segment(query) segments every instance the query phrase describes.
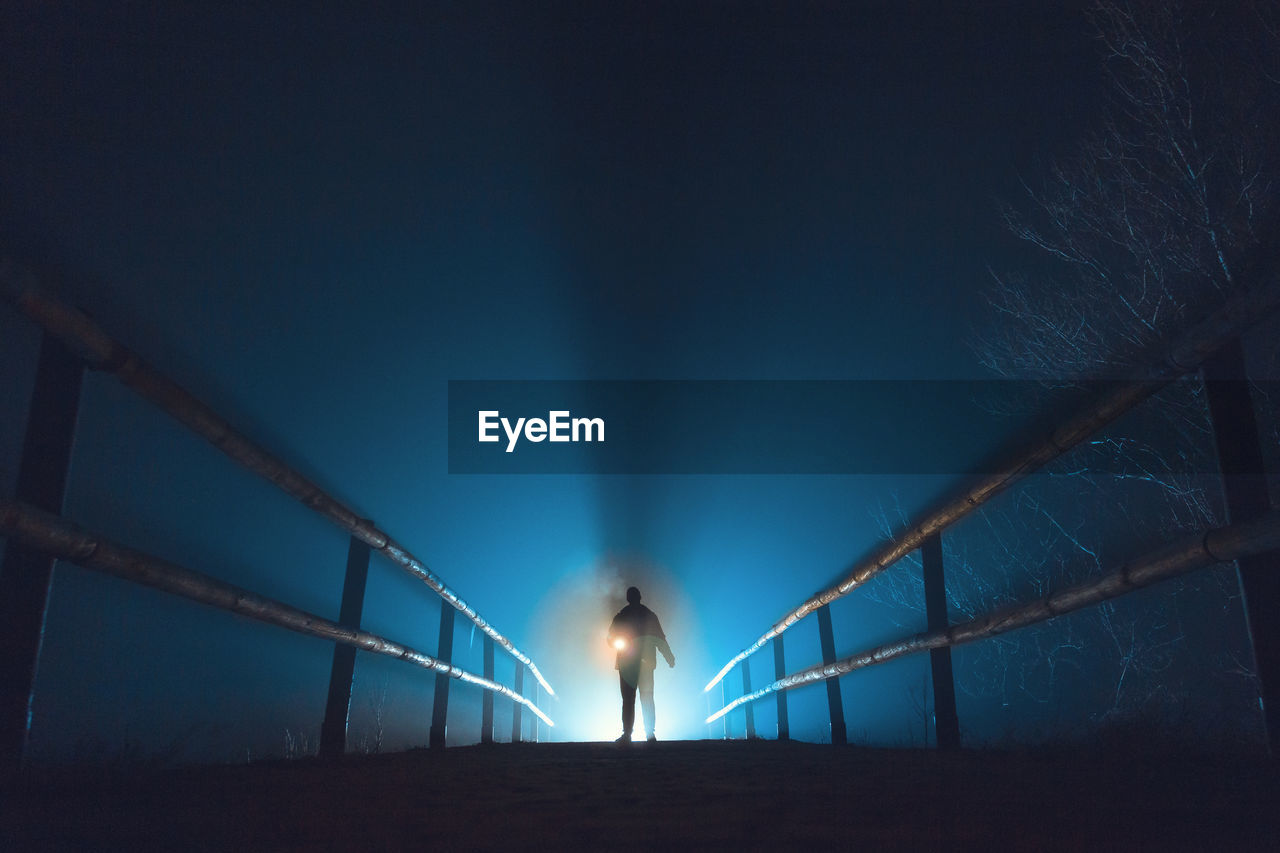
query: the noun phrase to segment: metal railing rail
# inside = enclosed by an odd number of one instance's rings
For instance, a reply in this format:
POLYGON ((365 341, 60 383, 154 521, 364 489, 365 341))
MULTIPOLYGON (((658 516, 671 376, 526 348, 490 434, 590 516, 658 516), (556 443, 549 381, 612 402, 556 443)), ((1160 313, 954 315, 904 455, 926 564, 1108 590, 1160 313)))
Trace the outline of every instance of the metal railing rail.
POLYGON ((39 290, 33 277, 19 274, 11 262, 0 263, 0 287, 24 313, 82 357, 91 368, 115 375, 122 383, 202 437, 233 460, 272 483, 422 581, 518 661, 525 665, 551 697, 556 693, 532 661, 409 550, 285 462, 243 434, 201 400, 141 359, 137 354, 115 340, 81 312, 39 290))
POLYGON ((1029 603, 1007 607, 944 630, 923 632, 898 641, 887 643, 828 664, 817 665, 792 673, 725 705, 705 720, 708 725, 741 705, 748 705, 773 693, 819 682, 912 654, 968 643, 1045 621, 1211 565, 1280 549, 1280 512, 1272 512, 1255 520, 1209 529, 1139 557, 1098 578, 1071 587, 1029 603))
POLYGON ((152 555, 120 545, 53 515, 16 501, 0 500, 0 535, 71 563, 300 633, 398 659, 502 695, 527 708, 550 727, 555 724, 534 702, 508 687, 371 632, 351 628, 152 555))
POLYGON ((1167 350, 1162 363, 1152 365, 1150 378, 1112 383, 1107 391, 1072 413, 1050 435, 1024 443, 1018 438, 1005 448, 1004 462, 914 520, 906 531, 855 563, 842 580, 808 599, 789 612, 758 639, 727 662, 703 690, 707 693, 737 665, 810 613, 853 591, 921 546, 927 538, 959 520, 1023 478, 1074 447, 1181 376, 1197 368, 1226 341, 1244 332, 1280 307, 1280 285, 1273 283, 1234 299, 1190 330, 1167 350))

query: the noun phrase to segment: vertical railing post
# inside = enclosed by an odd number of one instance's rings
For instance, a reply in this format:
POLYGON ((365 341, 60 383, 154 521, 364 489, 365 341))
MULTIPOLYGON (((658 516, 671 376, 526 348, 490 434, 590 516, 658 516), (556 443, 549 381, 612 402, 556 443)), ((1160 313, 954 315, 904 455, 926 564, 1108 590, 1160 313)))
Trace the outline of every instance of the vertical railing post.
MULTIPOLYGON (((934 702, 935 739, 938 749, 957 749, 961 745, 950 646, 930 650, 930 657, 934 702)), ((941 532, 935 532, 924 540, 921 547, 928 632, 945 631, 949 626, 942 551, 941 532)))
MULTIPOLYGON (((450 684, 452 677, 438 671, 435 676, 435 692, 429 742, 430 748, 443 748, 446 744, 448 704, 450 684)), ((454 628, 455 608, 446 600, 441 598, 441 613, 438 644, 436 657, 443 662, 451 663, 454 628)))
MULTIPOLYGON (((779 740, 789 740, 789 727, 787 697, 787 691, 775 691, 777 710, 778 731, 777 736, 779 740)), ((786 674, 785 667, 785 658, 782 634, 778 634, 771 641, 773 648, 774 660, 775 680, 783 678, 786 674)))
MULTIPOLYGON (((325 714, 321 729, 319 753, 321 757, 331 758, 341 756, 345 751, 351 697, 356 657, 355 647, 340 643, 335 645, 325 714)), ((366 587, 370 556, 370 545, 352 536, 350 541, 340 609, 339 622, 344 627, 359 629, 366 587)))
MULTIPOLYGON (((1242 344, 1238 337, 1230 340, 1205 362, 1203 370, 1204 384, 1223 484, 1228 522, 1235 523, 1252 520, 1271 509, 1259 431, 1248 383, 1242 344)), ((1280 556, 1273 552, 1237 560, 1238 574, 1260 687, 1264 721, 1269 749, 1276 753, 1275 738, 1280 735, 1280 604, 1280 556)))
MULTIPOLYGON (((756 738, 753 704, 749 702, 743 704, 745 712, 746 738, 751 739, 756 738)), ((752 692, 750 675, 750 658, 742 660, 742 668, 743 696, 747 695, 752 692)))
MULTIPOLYGON (((482 721, 480 739, 481 743, 494 743, 494 693, 490 690, 484 690, 482 697, 482 721)), ((492 681, 494 677, 494 643, 492 638, 486 633, 483 644, 483 677, 492 681)))
MULTIPOLYGON (((831 741, 833 745, 842 745, 847 743, 847 733, 843 710, 843 706, 838 677, 825 680, 827 690, 831 728, 831 741)), ((829 604, 821 606, 817 611, 821 648, 824 664, 834 663, 836 659, 832 622, 829 604)))
MULTIPOLYGON (((0 573, 0 771, 20 766, 30 730, 32 699, 55 559, 9 540, 0 573)), ((42 338, 14 498, 54 514, 61 514, 73 443, 84 370, 83 361, 46 331, 42 338)))
MULTIPOLYGON (((518 703, 513 703, 512 743, 519 743, 522 738, 522 705, 518 703)), ((523 696, 524 671, 525 667, 523 663, 516 661, 514 690, 517 694, 523 696)))

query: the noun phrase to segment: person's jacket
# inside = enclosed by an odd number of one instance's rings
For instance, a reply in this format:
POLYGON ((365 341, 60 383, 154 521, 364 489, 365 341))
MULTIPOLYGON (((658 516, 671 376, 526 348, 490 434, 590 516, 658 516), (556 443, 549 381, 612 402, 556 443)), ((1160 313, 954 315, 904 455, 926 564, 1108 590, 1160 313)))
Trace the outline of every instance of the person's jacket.
POLYGON ((670 664, 674 665, 674 656, 656 614, 643 605, 636 603, 627 605, 614 617, 609 630, 608 639, 611 644, 619 638, 625 641, 625 646, 617 652, 614 669, 621 669, 625 666, 638 664, 651 669, 656 668, 656 654, 659 649, 670 664))

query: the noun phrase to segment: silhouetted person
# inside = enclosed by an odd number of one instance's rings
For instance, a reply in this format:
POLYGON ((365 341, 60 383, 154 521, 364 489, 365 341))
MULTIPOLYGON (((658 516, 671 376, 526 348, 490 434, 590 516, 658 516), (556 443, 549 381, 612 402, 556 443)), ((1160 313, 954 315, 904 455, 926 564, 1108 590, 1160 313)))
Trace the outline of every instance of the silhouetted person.
POLYGON ((675 659, 656 614, 641 604, 641 595, 637 587, 629 587, 626 594, 628 603, 614 618, 608 633, 608 643, 617 650, 615 667, 618 671, 622 698, 622 713, 623 733, 618 742, 627 743, 631 741, 634 722, 636 693, 638 689, 646 728, 647 740, 655 741, 654 671, 656 666, 656 652, 660 650, 671 668, 675 666, 675 659))

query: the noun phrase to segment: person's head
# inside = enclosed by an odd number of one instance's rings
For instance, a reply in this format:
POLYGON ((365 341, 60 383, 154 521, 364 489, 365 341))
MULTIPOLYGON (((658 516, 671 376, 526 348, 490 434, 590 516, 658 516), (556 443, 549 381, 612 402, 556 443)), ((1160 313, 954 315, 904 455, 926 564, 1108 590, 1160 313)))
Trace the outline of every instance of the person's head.
POLYGON ((641 600, 641 594, 637 587, 632 586, 627 589, 626 598, 629 604, 638 604, 641 600))

